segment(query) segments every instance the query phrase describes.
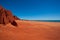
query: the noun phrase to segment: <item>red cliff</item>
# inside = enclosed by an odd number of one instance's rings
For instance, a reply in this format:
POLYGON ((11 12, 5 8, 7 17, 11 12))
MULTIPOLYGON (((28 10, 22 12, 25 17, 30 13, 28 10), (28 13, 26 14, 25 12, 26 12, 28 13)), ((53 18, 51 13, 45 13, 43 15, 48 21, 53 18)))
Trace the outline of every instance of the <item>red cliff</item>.
POLYGON ((0 24, 6 24, 10 23, 15 26, 18 24, 14 21, 16 20, 19 20, 19 18, 18 18, 11 13, 11 11, 4 9, 1 5, 0 8, 0 24))

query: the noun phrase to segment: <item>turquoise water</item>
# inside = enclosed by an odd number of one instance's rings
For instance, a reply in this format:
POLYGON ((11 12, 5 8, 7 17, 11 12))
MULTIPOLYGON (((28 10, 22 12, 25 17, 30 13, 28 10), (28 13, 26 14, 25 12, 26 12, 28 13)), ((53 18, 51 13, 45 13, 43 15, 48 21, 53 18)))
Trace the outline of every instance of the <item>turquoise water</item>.
POLYGON ((35 21, 46 22, 60 22, 60 20, 33 20, 35 21))

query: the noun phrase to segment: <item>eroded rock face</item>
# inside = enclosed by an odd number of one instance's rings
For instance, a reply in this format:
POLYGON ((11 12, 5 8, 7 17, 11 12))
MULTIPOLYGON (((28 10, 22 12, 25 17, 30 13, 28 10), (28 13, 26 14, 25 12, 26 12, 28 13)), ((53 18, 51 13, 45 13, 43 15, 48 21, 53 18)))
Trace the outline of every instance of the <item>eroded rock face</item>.
POLYGON ((20 19, 15 16, 12 16, 14 15, 10 12, 12 11, 6 10, 0 6, 0 24, 6 24, 10 23, 15 26, 17 26, 17 22, 16 24, 15 20, 19 20, 20 19))

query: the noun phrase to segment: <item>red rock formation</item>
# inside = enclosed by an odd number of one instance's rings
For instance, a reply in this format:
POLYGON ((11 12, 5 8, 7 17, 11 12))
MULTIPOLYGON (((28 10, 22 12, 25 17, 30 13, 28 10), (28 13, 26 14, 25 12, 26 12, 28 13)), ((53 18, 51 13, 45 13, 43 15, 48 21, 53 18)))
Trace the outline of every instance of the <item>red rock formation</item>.
POLYGON ((6 24, 10 23, 15 26, 18 24, 14 21, 16 20, 18 20, 20 19, 15 16, 12 16, 14 15, 10 12, 12 11, 6 10, 2 7, 0 5, 0 24, 6 24))
POLYGON ((16 16, 14 16, 14 19, 19 20, 21 20, 16 16))

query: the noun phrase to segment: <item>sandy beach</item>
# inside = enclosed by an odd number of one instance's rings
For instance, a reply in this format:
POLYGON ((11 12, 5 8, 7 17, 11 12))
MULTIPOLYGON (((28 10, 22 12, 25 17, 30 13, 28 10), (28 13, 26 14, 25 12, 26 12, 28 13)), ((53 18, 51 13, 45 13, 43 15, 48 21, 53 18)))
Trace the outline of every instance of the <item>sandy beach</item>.
POLYGON ((18 25, 17 27, 14 26, 9 23, 10 24, 4 25, 0 24, 0 40, 60 40, 60 22, 42 22, 30 21, 26 21, 22 20, 24 21, 20 20, 16 20, 16 21, 18 25))

